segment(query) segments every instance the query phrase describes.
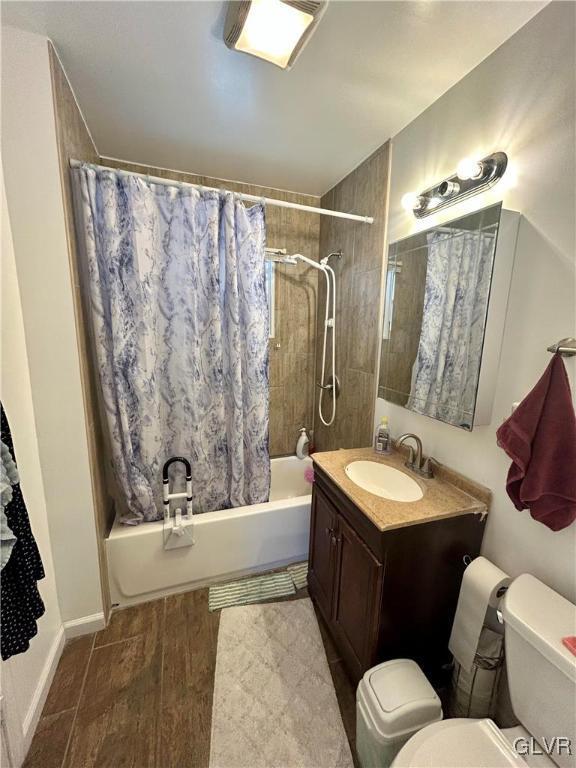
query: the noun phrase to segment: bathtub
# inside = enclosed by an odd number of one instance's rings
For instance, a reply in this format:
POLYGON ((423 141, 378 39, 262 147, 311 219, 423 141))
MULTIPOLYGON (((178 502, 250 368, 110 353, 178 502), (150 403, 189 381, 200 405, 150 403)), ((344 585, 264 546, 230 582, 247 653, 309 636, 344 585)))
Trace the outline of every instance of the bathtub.
POLYGON ((311 487, 304 477, 305 470, 313 465, 310 459, 299 460, 293 456, 271 459, 272 478, 270 500, 266 503, 194 515, 194 546, 170 550, 164 550, 163 521, 144 523, 136 527, 122 525, 117 518, 105 543, 112 605, 126 606, 244 575, 307 559, 308 549, 311 497, 311 487))

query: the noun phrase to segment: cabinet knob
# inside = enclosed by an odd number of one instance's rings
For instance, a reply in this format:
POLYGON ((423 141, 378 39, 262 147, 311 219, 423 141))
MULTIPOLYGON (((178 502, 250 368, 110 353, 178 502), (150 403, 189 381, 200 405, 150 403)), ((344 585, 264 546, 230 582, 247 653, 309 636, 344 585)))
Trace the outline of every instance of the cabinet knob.
POLYGON ((339 541, 340 539, 336 534, 334 529, 326 526, 325 531, 326 535, 330 537, 332 545, 336 545, 339 541))

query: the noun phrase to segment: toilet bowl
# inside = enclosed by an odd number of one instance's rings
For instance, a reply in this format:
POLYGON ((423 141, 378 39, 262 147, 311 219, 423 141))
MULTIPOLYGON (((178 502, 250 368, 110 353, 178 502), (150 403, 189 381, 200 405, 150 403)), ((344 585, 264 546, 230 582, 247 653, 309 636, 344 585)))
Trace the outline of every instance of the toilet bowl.
POLYGON ((562 643, 562 638, 576 633, 576 607, 530 575, 525 574, 515 579, 508 589, 503 606, 505 629, 506 662, 512 707, 521 725, 515 728, 502 730, 490 719, 453 718, 429 725, 414 735, 399 752, 391 768, 506 768, 510 766, 522 766, 572 768, 576 765, 576 659, 562 643))

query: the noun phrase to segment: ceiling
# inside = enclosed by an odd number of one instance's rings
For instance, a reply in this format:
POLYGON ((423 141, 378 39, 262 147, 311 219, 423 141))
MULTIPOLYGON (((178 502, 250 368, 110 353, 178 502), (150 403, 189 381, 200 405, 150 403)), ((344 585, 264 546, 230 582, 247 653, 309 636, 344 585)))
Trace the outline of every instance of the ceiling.
POLYGON ((84 2, 2 2, 2 22, 50 37, 56 46, 101 155, 318 195, 328 190, 388 138, 398 132, 537 13, 546 2, 486 1, 459 2, 426 0, 394 2, 331 1, 321 23, 291 71, 287 71, 225 47, 222 36, 226 4, 222 2, 84 2))

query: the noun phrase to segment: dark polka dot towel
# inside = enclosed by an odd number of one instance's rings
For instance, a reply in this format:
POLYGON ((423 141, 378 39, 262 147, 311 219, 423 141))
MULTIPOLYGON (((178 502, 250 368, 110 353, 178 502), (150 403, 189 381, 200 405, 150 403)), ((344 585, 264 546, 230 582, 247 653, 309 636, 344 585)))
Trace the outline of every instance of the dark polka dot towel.
MULTIPOLYGON (((8 560, 0 574, 1 592, 0 616, 1 656, 5 660, 14 655, 26 651, 29 646, 30 639, 37 634, 37 619, 43 615, 45 608, 37 587, 37 581, 45 577, 44 570, 38 549, 31 530, 28 515, 19 482, 12 487, 12 497, 5 510, 8 525, 16 539, 8 560)), ((1 440, 8 448, 15 463, 16 458, 7 418, 1 403, 1 440)))

